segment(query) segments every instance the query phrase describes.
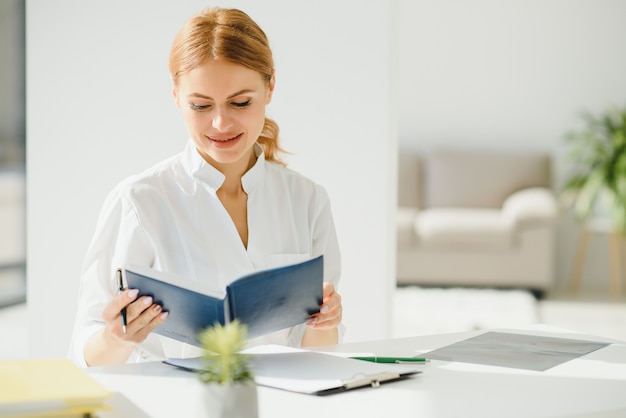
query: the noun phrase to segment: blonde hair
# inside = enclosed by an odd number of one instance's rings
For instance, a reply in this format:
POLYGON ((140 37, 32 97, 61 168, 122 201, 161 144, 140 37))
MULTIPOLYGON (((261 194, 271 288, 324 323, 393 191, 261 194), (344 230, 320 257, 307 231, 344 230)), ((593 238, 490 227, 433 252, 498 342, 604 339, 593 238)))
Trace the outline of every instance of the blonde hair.
MULTIPOLYGON (((176 86, 180 76, 188 72, 212 59, 222 59, 245 67, 258 72, 269 85, 274 69, 273 57, 266 34, 246 13, 237 9, 211 8, 199 13, 190 19, 179 31, 174 39, 169 58, 169 70, 173 82, 176 86)), ((279 128, 277 123, 266 116, 263 129, 257 141, 264 151, 266 160, 285 165, 278 157, 278 153, 285 152, 278 144, 279 128)))

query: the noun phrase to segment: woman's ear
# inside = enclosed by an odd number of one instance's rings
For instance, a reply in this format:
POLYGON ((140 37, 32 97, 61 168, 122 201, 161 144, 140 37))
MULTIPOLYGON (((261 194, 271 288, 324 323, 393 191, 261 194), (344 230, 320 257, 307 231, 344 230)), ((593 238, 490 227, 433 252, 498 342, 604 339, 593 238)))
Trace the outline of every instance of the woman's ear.
POLYGON ((180 110, 180 105, 178 93, 176 86, 175 85, 172 89, 172 94, 176 105, 180 110))
POLYGON ((268 86, 268 92, 266 100, 266 104, 269 104, 271 101, 275 86, 275 70, 272 70, 272 75, 269 81, 268 86))

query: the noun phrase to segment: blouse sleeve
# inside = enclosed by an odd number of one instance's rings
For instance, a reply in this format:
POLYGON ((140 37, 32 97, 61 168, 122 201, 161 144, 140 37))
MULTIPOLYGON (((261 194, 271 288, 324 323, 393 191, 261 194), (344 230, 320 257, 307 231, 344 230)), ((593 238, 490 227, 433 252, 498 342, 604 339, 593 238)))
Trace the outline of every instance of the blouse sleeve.
MULTIPOLYGON (((341 273, 341 259, 339 245, 331 210, 330 200, 325 189, 318 185, 318 214, 315 218, 312 226, 313 236, 313 256, 324 254, 324 281, 332 283, 338 292, 341 273)), ((345 328, 344 324, 340 324, 338 328, 338 343, 342 341, 345 334, 345 328)), ((300 340, 304 333, 304 329, 293 329, 294 333, 292 337, 300 335, 300 340)))
POLYGON ((333 283, 336 288, 339 283, 341 272, 341 261, 339 247, 334 222, 332 217, 330 201, 326 191, 320 186, 318 186, 317 215, 313 220, 311 228, 312 230, 312 250, 313 256, 324 255, 324 281, 333 283))
POLYGON ((80 366, 85 367, 84 350, 85 344, 89 337, 104 327, 101 313, 118 291, 115 280, 115 272, 116 268, 132 264, 151 265, 154 258, 153 248, 142 228, 132 204, 123 194, 119 187, 110 193, 105 202, 100 213, 93 238, 85 256, 81 275, 75 323, 69 351, 69 358, 80 366))

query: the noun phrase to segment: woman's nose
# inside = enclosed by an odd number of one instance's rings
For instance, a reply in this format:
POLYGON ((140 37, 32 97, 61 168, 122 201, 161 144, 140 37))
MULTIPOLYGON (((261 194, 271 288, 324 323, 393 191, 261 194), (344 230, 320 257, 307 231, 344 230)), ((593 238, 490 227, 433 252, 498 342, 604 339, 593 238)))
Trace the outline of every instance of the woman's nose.
POLYGON ((214 115, 212 124, 213 128, 214 128, 220 131, 226 131, 232 127, 233 123, 231 118, 229 114, 226 110, 221 109, 217 109, 214 115))

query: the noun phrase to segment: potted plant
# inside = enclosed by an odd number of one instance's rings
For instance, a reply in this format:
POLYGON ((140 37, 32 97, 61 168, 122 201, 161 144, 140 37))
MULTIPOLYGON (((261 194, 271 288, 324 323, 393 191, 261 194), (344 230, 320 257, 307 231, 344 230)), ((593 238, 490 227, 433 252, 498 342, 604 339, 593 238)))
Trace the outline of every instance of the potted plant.
POLYGON ((582 221, 586 221, 597 215, 598 211, 603 212, 610 222, 614 231, 626 234, 626 108, 612 106, 597 115, 585 111, 581 116, 585 124, 584 129, 570 132, 565 136, 570 145, 569 158, 573 163, 573 172, 564 185, 562 197, 567 204, 572 204, 577 215, 582 221))
POLYGON ((202 390, 203 406, 207 416, 215 417, 242 418, 253 418, 258 417, 258 406, 257 389, 251 368, 251 356, 241 353, 245 344, 247 333, 247 326, 235 320, 225 325, 216 324, 202 331, 199 336, 203 351, 204 369, 198 372, 198 376, 204 387, 202 390))

